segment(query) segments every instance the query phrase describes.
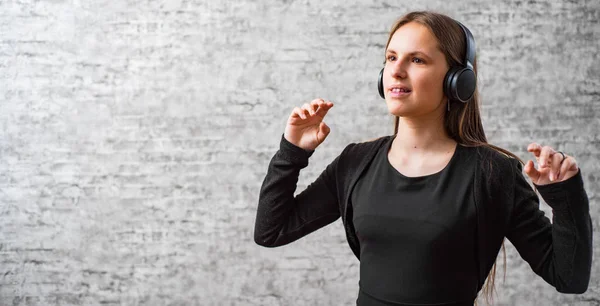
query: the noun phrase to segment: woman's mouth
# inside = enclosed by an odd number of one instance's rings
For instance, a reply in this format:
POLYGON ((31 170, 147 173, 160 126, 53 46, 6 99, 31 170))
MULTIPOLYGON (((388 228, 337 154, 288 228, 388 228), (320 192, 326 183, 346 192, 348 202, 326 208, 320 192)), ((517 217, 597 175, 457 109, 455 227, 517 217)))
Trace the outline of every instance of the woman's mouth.
POLYGON ((396 98, 402 98, 408 96, 412 91, 406 88, 400 87, 394 87, 389 90, 390 94, 391 97, 396 98))

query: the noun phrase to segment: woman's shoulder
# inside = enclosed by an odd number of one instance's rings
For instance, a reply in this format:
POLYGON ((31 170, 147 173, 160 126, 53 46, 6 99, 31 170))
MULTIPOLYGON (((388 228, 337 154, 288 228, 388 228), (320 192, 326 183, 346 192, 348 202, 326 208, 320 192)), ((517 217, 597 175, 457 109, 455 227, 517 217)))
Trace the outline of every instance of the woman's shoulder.
POLYGON ((380 136, 378 137, 356 142, 351 142, 346 146, 345 151, 354 152, 354 153, 363 152, 367 152, 371 150, 375 150, 379 148, 383 144, 392 139, 393 135, 387 135, 385 136, 380 136))
POLYGON ((380 136, 373 138, 368 139, 363 141, 354 143, 354 144, 361 145, 374 145, 379 144, 383 142, 391 140, 394 136, 395 135, 386 135, 384 136, 380 136))
POLYGON ((477 154, 477 158, 479 163, 479 167, 485 176, 504 177, 509 177, 514 175, 515 171, 521 171, 522 167, 521 163, 518 158, 507 153, 508 151, 493 145, 480 145, 472 148, 477 154))
POLYGON ((348 143, 342 151, 340 156, 343 160, 348 161, 352 163, 357 163, 365 159, 367 159, 380 149, 384 144, 391 140, 392 136, 382 136, 362 141, 352 142, 348 143))

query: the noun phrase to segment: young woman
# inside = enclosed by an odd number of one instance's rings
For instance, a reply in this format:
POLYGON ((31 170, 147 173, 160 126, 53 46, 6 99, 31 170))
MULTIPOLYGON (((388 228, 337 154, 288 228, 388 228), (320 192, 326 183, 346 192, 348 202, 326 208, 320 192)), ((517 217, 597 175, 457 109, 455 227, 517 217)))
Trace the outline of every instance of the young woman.
POLYGON ((474 41, 468 29, 447 16, 431 12, 412 12, 399 19, 392 27, 385 51, 385 65, 380 76, 380 93, 385 99, 389 112, 396 117, 394 134, 371 141, 350 144, 326 168, 317 179, 298 195, 294 197, 299 171, 308 165, 308 159, 331 131, 323 121, 333 102, 316 99, 292 111, 278 150, 270 162, 260 193, 255 229, 255 243, 268 247, 286 245, 342 217, 349 246, 360 261, 360 278, 357 305, 473 305, 481 289, 489 297, 492 292, 496 258, 505 238, 509 239, 535 272, 562 293, 582 293, 587 290, 590 276, 592 249, 592 231, 588 200, 577 163, 573 157, 547 146, 531 143, 527 149, 536 158, 537 168, 531 160, 525 164, 524 170, 543 198, 553 209, 553 224, 539 209, 539 199, 523 175, 522 162, 512 153, 487 143, 481 122, 476 89, 476 70, 474 41))

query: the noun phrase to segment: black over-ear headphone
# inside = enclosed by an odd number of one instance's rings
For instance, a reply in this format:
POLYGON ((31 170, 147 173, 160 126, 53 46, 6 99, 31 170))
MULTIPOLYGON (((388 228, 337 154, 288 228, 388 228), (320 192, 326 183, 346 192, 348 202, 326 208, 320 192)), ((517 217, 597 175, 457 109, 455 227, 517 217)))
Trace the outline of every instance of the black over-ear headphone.
MULTIPOLYGON (((464 64, 451 67, 445 76, 443 84, 443 89, 446 96, 453 101, 459 101, 465 103, 473 96, 476 86, 476 76, 473 70, 473 62, 474 64, 476 50, 475 41, 469 29, 457 21, 456 22, 462 29, 464 33, 466 42, 466 50, 464 64)), ((379 74, 378 85, 379 94, 384 99, 383 76, 384 69, 382 68, 379 74)))

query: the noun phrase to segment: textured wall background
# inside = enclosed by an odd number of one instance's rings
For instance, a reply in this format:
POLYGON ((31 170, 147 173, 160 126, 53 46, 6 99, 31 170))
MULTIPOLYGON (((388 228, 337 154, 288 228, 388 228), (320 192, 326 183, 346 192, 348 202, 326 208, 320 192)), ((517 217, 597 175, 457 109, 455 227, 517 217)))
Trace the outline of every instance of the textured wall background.
POLYGON ((600 22, 600 1, 397 1, 376 3, 367 0, 285 1, 269 4, 257 1, 145 0, 116 1, 2 0, 0 4, 0 257, 0 305, 353 305, 358 289, 358 263, 347 246, 340 221, 287 246, 273 249, 261 248, 252 239, 258 191, 292 108, 320 96, 337 103, 326 119, 333 132, 312 157, 310 166, 302 172, 298 190, 304 189, 347 144, 392 133, 392 120, 383 101, 378 98, 375 81, 382 62, 387 31, 395 19, 410 10, 431 9, 449 14, 469 26, 478 44, 484 124, 491 142, 509 149, 526 159, 526 144, 535 140, 575 155, 584 173, 595 230, 595 259, 590 287, 584 295, 561 295, 536 275, 509 244, 506 282, 499 273, 497 305, 600 305, 600 174, 600 22))

